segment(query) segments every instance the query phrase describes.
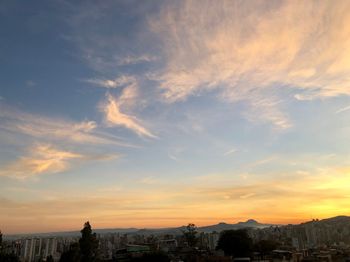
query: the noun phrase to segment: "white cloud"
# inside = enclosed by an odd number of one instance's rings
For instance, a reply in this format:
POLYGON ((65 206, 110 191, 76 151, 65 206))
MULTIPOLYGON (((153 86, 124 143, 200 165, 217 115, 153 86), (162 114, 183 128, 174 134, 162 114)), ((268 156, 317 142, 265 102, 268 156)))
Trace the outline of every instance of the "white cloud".
POLYGON ((108 125, 111 126, 121 126, 130 130, 131 130, 140 136, 144 136, 148 137, 155 138, 156 136, 152 134, 149 130, 144 127, 143 126, 139 120, 134 116, 128 115, 124 113, 121 112, 120 105, 121 107, 120 101, 115 98, 111 95, 107 93, 107 101, 101 106, 102 110, 105 114, 105 119, 108 125))
POLYGON ((344 112, 350 110, 350 106, 346 106, 346 107, 340 109, 335 112, 336 114, 344 112))
POLYGON ((109 79, 90 79, 84 80, 88 83, 102 87, 109 88, 117 88, 125 86, 137 86, 137 81, 135 77, 126 75, 123 75, 119 77, 111 80, 109 79))
POLYGON ((224 155, 225 156, 227 156, 233 154, 237 152, 237 149, 233 148, 234 149, 231 149, 225 152, 224 155))
POLYGON ((119 65, 130 65, 137 64, 143 62, 151 62, 157 60, 157 57, 152 55, 144 54, 145 55, 137 56, 131 56, 131 55, 124 57, 120 59, 119 60, 119 65))
POLYGON ((231 101, 246 101, 252 107, 247 114, 249 119, 267 121, 281 128, 292 126, 287 116, 281 110, 277 93, 287 87, 296 89, 303 92, 295 97, 301 100, 350 94, 350 26, 350 2, 318 1, 305 1, 301 2, 291 1, 276 2, 256 1, 221 1, 213 6, 212 1, 185 1, 172 3, 163 7, 159 15, 150 19, 149 24, 152 30, 163 44, 162 50, 165 63, 165 67, 152 77, 159 82, 165 101, 173 102, 185 99, 189 96, 203 90, 216 89, 222 93, 222 97, 231 101))

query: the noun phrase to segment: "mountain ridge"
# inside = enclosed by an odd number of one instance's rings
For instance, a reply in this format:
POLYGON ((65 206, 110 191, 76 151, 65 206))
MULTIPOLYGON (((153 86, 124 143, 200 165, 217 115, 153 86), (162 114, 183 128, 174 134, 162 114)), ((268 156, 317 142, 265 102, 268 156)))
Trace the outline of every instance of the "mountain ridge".
MULTIPOLYGON (((116 233, 125 234, 141 234, 148 235, 155 234, 153 235, 166 234, 176 234, 174 235, 182 234, 183 231, 186 230, 186 226, 181 226, 179 227, 157 228, 106 228, 94 229, 93 231, 98 234, 116 233)), ((231 224, 224 222, 220 222, 216 224, 207 226, 197 227, 198 232, 210 233, 215 231, 220 232, 226 230, 234 229, 251 228, 264 228, 274 226, 287 226, 282 224, 267 224, 261 223, 253 219, 249 219, 244 222, 239 222, 231 224)), ((53 232, 16 234, 12 234, 4 235, 4 238, 11 239, 15 238, 32 237, 75 237, 80 236, 80 231, 62 231, 58 232, 53 232)), ((306 221, 298 224, 289 224, 296 226, 314 222, 319 223, 336 223, 346 221, 350 221, 350 216, 341 215, 333 217, 317 220, 306 221)))

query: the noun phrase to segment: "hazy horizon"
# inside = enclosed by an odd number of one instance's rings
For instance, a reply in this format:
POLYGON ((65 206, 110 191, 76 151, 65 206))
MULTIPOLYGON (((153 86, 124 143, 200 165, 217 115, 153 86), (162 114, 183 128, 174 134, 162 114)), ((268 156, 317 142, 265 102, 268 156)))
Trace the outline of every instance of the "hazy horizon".
POLYGON ((36 1, 5 0, 0 3, 0 229, 3 233, 68 231, 81 228, 82 223, 89 220, 95 228, 129 227, 146 228, 179 226, 194 223, 199 226, 214 224, 222 221, 233 223, 253 218, 260 222, 272 224, 287 224, 350 214, 350 1, 209 1, 36 1))
MULTIPOLYGON (((261 225, 271 225, 278 226, 293 225, 297 225, 303 223, 317 220, 321 221, 323 219, 330 219, 335 218, 336 217, 327 217, 327 218, 318 219, 320 218, 315 218, 305 221, 301 221, 296 223, 278 224, 271 223, 267 223, 260 221, 258 221, 253 218, 248 219, 243 221, 237 221, 233 222, 227 221, 217 221, 219 222, 213 224, 199 225, 194 224, 197 229, 199 229, 203 227, 207 227, 219 225, 223 223, 226 224, 235 225, 241 223, 246 223, 250 221, 250 220, 254 220, 256 222, 261 225)), ((141 230, 145 229, 148 230, 174 229, 184 227, 186 227, 189 223, 181 225, 178 225, 166 227, 115 227, 99 228, 95 228, 93 224, 90 220, 89 222, 92 226, 92 230, 95 231, 102 230, 126 230, 130 229, 141 230)), ((74 228, 76 229, 64 230, 55 231, 29 232, 20 232, 11 234, 5 234, 5 236, 24 235, 46 234, 65 233, 76 232, 80 232, 81 228, 74 228)), ((86 221, 85 220, 82 224, 81 222, 81 227, 83 226, 86 221)), ((338 215, 337 217, 344 217, 344 215, 338 215)))

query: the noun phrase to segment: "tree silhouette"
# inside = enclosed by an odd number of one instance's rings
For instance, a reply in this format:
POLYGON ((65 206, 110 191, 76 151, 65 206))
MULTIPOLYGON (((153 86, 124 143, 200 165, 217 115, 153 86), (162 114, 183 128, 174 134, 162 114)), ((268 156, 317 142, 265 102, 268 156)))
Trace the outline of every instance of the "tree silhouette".
POLYGON ((243 229, 239 229, 241 230, 231 230, 223 231, 220 237, 218 242, 217 249, 219 249, 223 250, 226 256, 242 257, 246 257, 251 255, 252 249, 252 244, 253 246, 252 240, 248 235, 247 231, 243 229))
POLYGON ((186 228, 186 229, 187 230, 183 231, 183 235, 189 247, 193 247, 196 245, 198 238, 197 240, 196 234, 197 236, 197 230, 196 232, 197 227, 193 224, 190 223, 186 228))
POLYGON ((3 262, 18 262, 20 261, 18 257, 14 254, 10 253, 12 254, 8 254, 0 253, 0 261, 3 262))
POLYGON ((3 236, 1 230, 0 231, 0 261, 3 262, 18 262, 19 260, 19 259, 15 254, 11 253, 10 254, 6 253, 5 252, 3 249, 3 236))
POLYGON ((261 259, 265 258, 263 257, 270 253, 275 249, 277 248, 277 244, 275 241, 269 240, 261 240, 255 244, 254 247, 254 251, 256 251, 260 253, 261 257, 261 259))
POLYGON ((79 241, 79 244, 81 256, 81 260, 82 262, 86 262, 97 261, 97 257, 98 241, 96 238, 96 233, 92 233, 91 225, 90 224, 88 220, 84 225, 83 229, 81 231, 82 236, 79 241))
POLYGON ((93 262, 98 261, 98 241, 96 237, 96 233, 92 233, 91 224, 87 221, 84 225, 83 229, 80 231, 82 235, 80 239, 79 238, 79 243, 72 243, 67 251, 61 254, 60 262, 75 262, 79 261, 84 262, 93 262))
POLYGON ((79 244, 77 243, 72 243, 67 251, 63 252, 60 258, 60 262, 76 262, 81 260, 80 250, 79 248, 79 244))

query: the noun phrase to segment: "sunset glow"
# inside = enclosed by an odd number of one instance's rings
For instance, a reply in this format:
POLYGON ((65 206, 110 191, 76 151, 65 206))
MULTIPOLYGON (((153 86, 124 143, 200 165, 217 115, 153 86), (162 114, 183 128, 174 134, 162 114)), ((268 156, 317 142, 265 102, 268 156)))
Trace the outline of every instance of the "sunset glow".
POLYGON ((350 215, 350 1, 201 1, 15 1, 2 1, 0 8, 0 228, 3 233, 47 232, 79 229, 87 219, 97 228, 138 227, 173 227, 194 223, 201 226, 223 222, 232 223, 252 218, 264 223, 288 224, 340 215, 350 215))

